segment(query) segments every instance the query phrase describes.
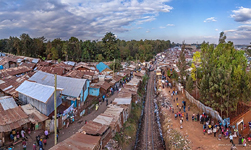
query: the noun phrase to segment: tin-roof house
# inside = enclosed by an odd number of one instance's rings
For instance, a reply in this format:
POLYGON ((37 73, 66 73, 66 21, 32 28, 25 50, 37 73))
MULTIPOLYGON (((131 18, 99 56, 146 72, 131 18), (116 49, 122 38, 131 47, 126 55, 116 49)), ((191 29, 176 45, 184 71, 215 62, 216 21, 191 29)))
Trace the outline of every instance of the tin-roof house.
POLYGON ((5 142, 9 142, 9 132, 13 130, 14 129, 20 129, 24 126, 26 126, 29 121, 28 116, 22 111, 21 107, 18 107, 13 98, 9 96, 5 96, 0 98, 0 135, 0 139, 3 145, 5 142), (5 140, 3 142, 3 136, 5 140))
MULTIPOLYGON (((55 88, 51 86, 41 84, 33 82, 27 81, 25 81, 15 90, 18 91, 19 99, 25 104, 30 104, 35 107, 42 113, 47 116, 49 116, 54 110, 54 92, 55 88)), ((62 104, 62 100, 60 96, 60 94, 63 89, 58 88, 56 94, 57 102, 56 100, 57 106, 57 107, 62 104)))
POLYGON ((100 73, 104 72, 109 73, 107 72, 112 72, 112 70, 108 67, 110 66, 108 66, 102 62, 100 62, 100 63, 96 65, 96 67, 99 71, 100 73))
MULTIPOLYGON (((80 106, 81 103, 85 101, 88 95, 89 81, 90 80, 85 79, 81 79, 66 77, 57 75, 57 87, 65 89, 62 92, 62 97, 63 101, 66 105, 64 106, 69 106, 73 104, 74 104, 74 107, 80 106), (79 101, 81 102, 76 102, 79 101)), ((40 71, 38 71, 28 80, 33 81, 34 81, 41 84, 50 86, 54 86, 54 75, 52 74, 40 71)))

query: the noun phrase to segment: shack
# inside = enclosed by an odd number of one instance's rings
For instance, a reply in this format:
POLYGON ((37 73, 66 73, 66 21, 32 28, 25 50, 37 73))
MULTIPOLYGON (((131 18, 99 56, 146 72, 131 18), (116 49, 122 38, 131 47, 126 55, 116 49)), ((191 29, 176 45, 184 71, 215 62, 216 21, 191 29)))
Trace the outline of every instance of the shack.
POLYGON ((96 122, 90 121, 89 120, 87 124, 86 124, 80 129, 79 130, 80 133, 84 133, 88 135, 97 136, 101 136, 102 146, 105 146, 112 137, 111 136, 111 131, 109 126, 107 125, 101 124, 96 122))
MULTIPOLYGON (((55 88, 51 86, 44 85, 37 83, 28 81, 24 81, 16 90, 18 92, 19 98, 24 104, 30 104, 35 107, 42 113, 47 116, 49 116, 54 110, 54 90, 55 88)), ((56 93, 57 103, 57 108, 62 102, 62 98, 61 100, 60 93, 61 93, 63 89, 59 88, 58 88, 56 93)))
POLYGON ((127 97, 125 98, 115 98, 113 102, 113 104, 121 107, 125 109, 126 113, 126 116, 124 117, 128 118, 130 114, 131 110, 131 106, 132 98, 131 97, 127 97))
POLYGON ((1 143, 5 144, 6 143, 11 143, 14 141, 10 141, 9 136, 10 138, 10 133, 8 133, 14 129, 16 129, 16 131, 21 131, 22 127, 27 128, 27 125, 29 122, 28 116, 22 111, 21 107, 18 107, 13 98, 9 96, 5 96, 0 98, 0 137, 1 143))
POLYGON ((76 133, 70 137, 54 146, 51 148, 49 149, 52 150, 100 150, 100 144, 101 138, 100 136, 96 136, 86 135, 87 134, 76 132, 78 133, 76 133))
POLYGON ((97 70, 98 68, 99 73, 106 74, 108 74, 113 71, 109 68, 110 67, 102 62, 100 62, 100 63, 96 65, 97 70))
MULTIPOLYGON (((66 77, 57 75, 57 87, 65 89, 62 92, 63 105, 67 106, 65 107, 70 107, 73 103, 74 105, 74 107, 80 106, 86 99, 88 95, 89 81, 90 80, 85 79, 81 79, 66 77)), ((40 71, 38 71, 28 80, 33 81, 34 81, 41 84, 50 86, 54 86, 54 78, 55 78, 53 74, 48 73, 40 71)))
POLYGON ((36 130, 43 129, 44 131, 45 127, 45 122, 48 118, 48 117, 41 113, 35 108, 30 104, 26 104, 26 105, 21 106, 22 110, 27 114, 31 123, 29 127, 32 130, 36 130))

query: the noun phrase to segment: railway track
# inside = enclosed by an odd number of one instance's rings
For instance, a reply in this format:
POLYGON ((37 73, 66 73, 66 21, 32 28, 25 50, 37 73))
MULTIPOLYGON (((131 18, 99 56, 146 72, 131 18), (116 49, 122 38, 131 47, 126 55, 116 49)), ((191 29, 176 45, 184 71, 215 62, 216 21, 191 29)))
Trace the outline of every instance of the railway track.
POLYGON ((150 74, 150 78, 148 84, 147 90, 147 94, 145 104, 145 110, 144 127, 144 148, 142 149, 149 150, 154 150, 154 133, 153 124, 154 119, 153 105, 154 83, 154 72, 151 72, 150 74))

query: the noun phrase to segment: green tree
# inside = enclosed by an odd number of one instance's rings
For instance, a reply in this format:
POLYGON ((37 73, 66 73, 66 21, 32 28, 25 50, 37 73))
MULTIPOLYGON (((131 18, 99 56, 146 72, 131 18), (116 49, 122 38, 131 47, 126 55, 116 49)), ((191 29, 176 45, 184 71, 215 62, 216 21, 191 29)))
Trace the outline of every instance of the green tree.
POLYGON ((185 81, 184 77, 185 78, 187 74, 186 70, 186 66, 185 53, 185 46, 184 42, 183 42, 181 51, 179 57, 178 63, 178 67, 180 71, 181 84, 184 86, 185 86, 185 81))
POLYGON ((167 75, 170 79, 171 74, 169 68, 167 71, 167 75))
POLYGON ((104 56, 103 58, 102 54, 98 54, 97 56, 96 54, 96 59, 99 63, 100 62, 104 60, 104 56))
POLYGON ((56 48, 54 47, 52 47, 51 52, 52 56, 51 56, 53 60, 57 60, 58 58, 58 52, 56 48))
POLYGON ((186 89, 188 92, 192 92, 193 88, 193 80, 191 76, 189 76, 188 81, 186 83, 186 89))
POLYGON ((115 58, 118 58, 120 56, 118 48, 116 44, 117 40, 114 34, 110 32, 108 32, 102 40, 104 44, 104 49, 103 53, 107 60, 111 60, 115 58))
POLYGON ((177 72, 175 71, 177 70, 173 70, 171 78, 175 80, 176 81, 178 81, 179 76, 177 72))
POLYGON ((122 68, 122 66, 120 60, 116 59, 114 64, 114 61, 108 66, 113 70, 113 67, 115 70, 114 71, 117 72, 119 72, 122 68), (115 65, 116 66, 114 66, 114 65, 115 65))
POLYGON ((221 44, 226 43, 225 39, 226 41, 226 36, 224 32, 221 32, 220 35, 219 40, 219 44, 221 44))

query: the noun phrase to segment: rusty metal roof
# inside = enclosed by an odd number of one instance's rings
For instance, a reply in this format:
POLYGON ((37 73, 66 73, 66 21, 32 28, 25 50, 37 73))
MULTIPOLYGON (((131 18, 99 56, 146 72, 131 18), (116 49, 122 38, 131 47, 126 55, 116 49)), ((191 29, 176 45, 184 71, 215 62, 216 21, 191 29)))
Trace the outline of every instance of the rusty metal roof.
POLYGON ((45 66, 49 66, 50 64, 50 62, 45 61, 41 61, 36 65, 45 66))
POLYGON ((41 113, 35 108, 30 104, 26 104, 26 105, 21 106, 22 110, 28 115, 30 121, 34 124, 40 122, 42 122, 48 119, 48 117, 41 113))
POLYGON ((96 149, 95 150, 99 149, 100 145, 100 141, 101 137, 99 136, 95 136, 87 135, 83 133, 77 133, 56 145, 49 149, 52 150, 92 150, 96 149))
POLYGON ((0 88, 3 92, 11 95, 15 97, 18 97, 18 93, 15 89, 19 86, 26 80, 28 80, 30 76, 27 74, 20 77, 12 76, 11 76, 4 78, 0 80, 0 88))
POLYGON ((144 75, 144 74, 140 72, 136 72, 134 75, 139 77, 143 77, 144 75))
POLYGON ((62 63, 54 64, 53 63, 52 67, 60 67, 65 69, 69 71, 73 69, 73 66, 65 64, 66 63, 60 62, 62 63))
POLYGON ((131 94, 135 94, 138 92, 130 91, 130 89, 128 89, 122 88, 120 92, 119 92, 117 97, 120 98, 130 97, 133 95, 131 94))
POLYGON ((0 105, 0 132, 7 132, 20 127, 25 124, 29 122, 28 116, 25 114, 21 108, 22 107, 16 107, 11 109, 5 110, 3 108, 1 104, 0 105))
POLYGON ((20 67, 11 68, 0 70, 0 76, 1 78, 10 76, 10 75, 12 76, 17 75, 28 72, 33 70, 33 69, 26 66, 18 66, 20 67))
POLYGON ((85 74, 85 72, 78 70, 73 70, 71 71, 64 75, 64 76, 76 78, 83 78, 83 77, 85 74))
POLYGON ((100 87, 106 90, 107 90, 112 86, 107 82, 102 82, 104 83, 100 84, 100 87))
POLYGON ((65 74, 65 69, 61 67, 57 67, 45 66, 37 66, 37 70, 39 70, 45 72, 54 74, 61 75, 65 74))
POLYGON ((21 63, 20 67, 21 66, 27 66, 29 68, 34 69, 36 65, 35 63, 29 63, 25 62, 27 63, 21 63))
POLYGON ((88 123, 84 125, 80 130, 79 128, 79 132, 87 132, 85 133, 89 135, 93 135, 96 136, 94 135, 102 136, 106 131, 109 127, 108 125, 104 125, 96 122, 90 121, 88 121, 88 123))
POLYGON ((1 57, 0 60, 0 65, 3 65, 11 61, 14 62, 16 62, 16 59, 11 58, 13 57, 3 56, 5 57, 1 57))

